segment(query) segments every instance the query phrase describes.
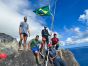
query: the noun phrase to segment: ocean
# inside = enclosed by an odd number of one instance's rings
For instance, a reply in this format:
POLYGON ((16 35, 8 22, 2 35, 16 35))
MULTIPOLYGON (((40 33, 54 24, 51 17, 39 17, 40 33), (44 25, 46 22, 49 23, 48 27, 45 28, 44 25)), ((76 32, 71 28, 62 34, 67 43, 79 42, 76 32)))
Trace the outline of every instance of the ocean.
POLYGON ((73 53, 77 61, 79 62, 80 66, 88 66, 88 46, 83 46, 85 47, 80 47, 70 48, 70 49, 73 53))

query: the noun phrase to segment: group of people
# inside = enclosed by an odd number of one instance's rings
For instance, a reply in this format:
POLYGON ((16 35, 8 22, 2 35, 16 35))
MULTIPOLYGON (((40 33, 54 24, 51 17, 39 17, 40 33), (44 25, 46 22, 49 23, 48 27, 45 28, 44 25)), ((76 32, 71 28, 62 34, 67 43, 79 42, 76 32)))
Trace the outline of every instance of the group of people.
MULTIPOLYGON (((41 32, 42 37, 42 41, 39 40, 39 35, 35 35, 37 36, 33 39, 29 41, 28 46, 28 50, 31 50, 33 53, 35 57, 36 61, 36 62, 39 66, 41 64, 40 59, 40 54, 42 56, 44 49, 46 51, 45 54, 48 55, 50 62, 54 64, 54 66, 66 66, 64 62, 61 58, 57 56, 56 51, 57 49, 58 51, 59 43, 59 38, 58 40, 57 35, 55 32, 53 35, 53 39, 52 37, 49 41, 49 37, 50 35, 48 31, 46 26, 44 26, 44 28, 41 32), (47 54, 48 51, 49 54, 47 54)), ((24 21, 20 23, 19 30, 20 39, 19 44, 19 49, 17 50, 21 50, 21 46, 23 42, 23 46, 24 50, 27 48, 26 41, 27 41, 27 37, 30 36, 29 24, 28 26, 27 22, 27 18, 25 15, 24 20, 24 21)))

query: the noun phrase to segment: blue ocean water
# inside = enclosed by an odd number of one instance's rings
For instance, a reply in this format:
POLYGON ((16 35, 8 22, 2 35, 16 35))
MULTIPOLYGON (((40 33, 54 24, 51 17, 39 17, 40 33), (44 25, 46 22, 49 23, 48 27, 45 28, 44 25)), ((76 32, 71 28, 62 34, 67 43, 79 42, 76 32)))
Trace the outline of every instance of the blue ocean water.
POLYGON ((88 66, 88 46, 83 46, 85 47, 78 47, 70 48, 70 49, 73 53, 77 61, 79 62, 80 66, 88 66))

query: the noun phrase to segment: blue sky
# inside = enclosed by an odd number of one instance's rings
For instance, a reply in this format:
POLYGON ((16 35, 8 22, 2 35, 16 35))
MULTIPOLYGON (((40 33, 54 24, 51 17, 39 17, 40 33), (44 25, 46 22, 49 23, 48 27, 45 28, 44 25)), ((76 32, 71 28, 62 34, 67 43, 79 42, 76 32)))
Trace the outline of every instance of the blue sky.
MULTIPOLYGON (((59 0, 57 1, 56 12, 54 24, 55 26, 54 30, 60 32, 58 31, 63 31, 64 29, 64 27, 69 28, 76 27, 77 26, 82 27, 82 25, 79 21, 78 23, 78 19, 81 13, 82 15, 84 11, 84 10, 88 8, 88 3, 87 5, 88 1, 88 0, 59 0)), ((50 27, 50 22, 51 24, 50 20, 51 20, 49 16, 46 20, 48 27, 50 27)), ((51 10, 53 9, 52 7, 51 10)), ((53 4, 54 4, 54 3, 53 2, 53 4)))
MULTIPOLYGON (((64 40, 66 40, 70 38, 71 40, 75 39, 74 40, 76 39, 71 37, 76 37, 78 34, 74 31, 76 30, 80 32, 82 32, 82 33, 87 31, 87 27, 86 23, 82 23, 80 20, 80 15, 82 15, 87 8, 88 10, 88 0, 57 0, 56 6, 56 11, 54 25, 54 31, 57 32, 63 36, 64 37, 59 39, 64 40), (69 31, 66 31, 67 30, 69 31)), ((32 5, 33 3, 36 4, 36 8, 35 6, 36 9, 38 5, 38 8, 46 5, 49 3, 49 0, 43 0, 39 1, 41 0, 35 0, 37 1, 32 1, 32 5), (40 5, 41 4, 43 5, 40 5)), ((44 19, 46 23, 46 24, 50 29, 51 27, 51 17, 49 16, 44 16, 46 17, 42 17, 44 19)), ((51 5, 51 9, 52 13, 54 12, 55 2, 56 0, 51 0, 50 5, 51 5)), ((39 16, 37 17, 41 17, 41 16, 39 16)))
MULTIPOLYGON (((56 11, 54 25, 54 31, 60 32, 59 31, 61 32, 62 30, 63 32, 65 27, 70 29, 70 28, 75 27, 79 27, 86 28, 82 26, 84 25, 83 24, 79 22, 78 21, 80 15, 84 13, 83 12, 87 9, 88 9, 88 3, 87 5, 88 1, 88 0, 57 0, 56 11)), ((34 9, 47 5, 49 2, 49 0, 32 0, 31 2, 33 6, 32 8, 34 9), (41 6, 39 5, 42 4, 41 6)), ((45 20, 45 22, 46 22, 48 27, 50 28, 51 26, 50 22, 51 24, 51 17, 46 17, 48 16, 42 18, 46 19, 45 20)), ((53 9, 55 6, 55 0, 53 0, 49 3, 51 3, 51 9, 53 13, 53 9)), ((37 16, 40 17, 42 16, 37 16)))
MULTIPOLYGON (((19 34, 18 30, 20 22, 23 21, 23 17, 26 15, 28 18, 28 23, 30 27, 31 33, 31 37, 29 37, 30 39, 34 37, 35 35, 39 34, 41 37, 41 30, 43 29, 43 25, 46 25, 49 29, 50 31, 51 25, 51 16, 40 16, 36 15, 33 11, 38 8, 48 5, 50 2, 50 6, 51 6, 50 10, 51 10, 53 14, 54 10, 53 12, 55 6, 55 2, 56 0, 50 0, 50 1, 49 3, 49 0, 7 0, 9 1, 5 0, 0 0, 0 15, 1 13, 0 18, 0 32, 2 32, 10 35, 14 37, 19 38, 19 34)), ((56 6, 55 18, 54 23, 54 32, 57 32, 60 36, 60 41, 64 44, 77 44, 88 43, 88 3, 87 5, 88 1, 88 0, 57 0, 56 6)))
POLYGON ((64 29, 64 27, 71 28, 77 26, 82 27, 82 26, 80 22, 78 22, 78 18, 80 14, 82 14, 84 10, 88 8, 88 3, 87 5, 88 1, 88 0, 58 0, 57 5, 56 15, 55 20, 55 25, 58 26, 59 29, 58 30, 56 26, 55 29, 56 30, 60 31, 64 29))

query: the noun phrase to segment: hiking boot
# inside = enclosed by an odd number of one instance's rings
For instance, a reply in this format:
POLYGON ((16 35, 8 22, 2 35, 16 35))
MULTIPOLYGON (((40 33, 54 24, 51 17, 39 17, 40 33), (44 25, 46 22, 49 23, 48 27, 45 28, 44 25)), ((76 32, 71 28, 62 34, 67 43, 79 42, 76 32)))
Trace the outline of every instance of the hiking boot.
POLYGON ((19 47, 18 51, 22 51, 24 49, 20 48, 19 47))

